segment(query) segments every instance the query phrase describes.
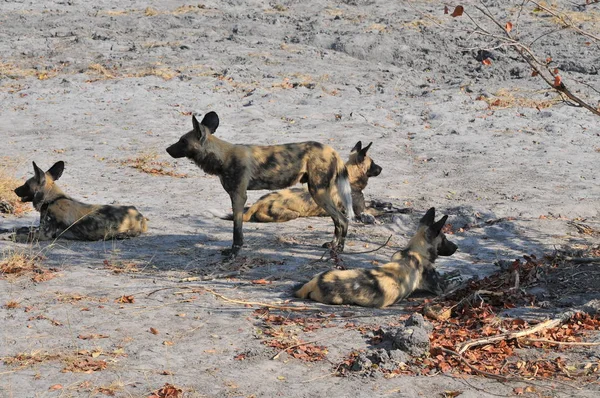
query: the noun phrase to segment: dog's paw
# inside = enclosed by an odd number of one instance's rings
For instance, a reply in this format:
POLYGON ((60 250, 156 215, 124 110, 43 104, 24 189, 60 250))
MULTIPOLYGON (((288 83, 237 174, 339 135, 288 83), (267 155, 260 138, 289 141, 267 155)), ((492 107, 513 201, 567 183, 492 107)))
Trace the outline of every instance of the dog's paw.
POLYGON ((375 224, 377 220, 376 219, 373 215, 372 215, 368 213, 364 212, 360 214, 359 218, 360 222, 364 223, 365 224, 375 224))

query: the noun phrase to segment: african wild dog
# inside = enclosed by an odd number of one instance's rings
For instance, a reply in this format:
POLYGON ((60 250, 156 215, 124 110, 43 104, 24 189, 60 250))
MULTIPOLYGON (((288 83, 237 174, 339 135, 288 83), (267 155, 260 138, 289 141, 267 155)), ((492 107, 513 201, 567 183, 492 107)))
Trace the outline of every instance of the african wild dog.
POLYGON ((243 246, 243 212, 247 197, 247 190, 274 189, 285 188, 299 183, 307 183, 311 197, 332 217, 335 227, 334 239, 331 244, 332 249, 342 251, 348 227, 348 220, 353 218, 351 193, 347 169, 337 152, 329 146, 312 141, 269 146, 245 145, 232 144, 217 138, 214 134, 219 124, 218 115, 214 112, 208 112, 200 123, 192 116, 193 129, 181 137, 178 142, 168 147, 167 152, 174 158, 188 157, 206 173, 219 176, 222 186, 231 198, 234 225, 232 249, 223 252, 233 258, 243 246), (347 212, 345 217, 336 204, 335 195, 336 186, 347 212))
POLYGON ((434 262, 438 255, 443 256, 450 256, 456 251, 457 247, 454 243, 450 242, 441 231, 447 219, 447 215, 435 222, 435 209, 431 207, 420 221, 419 228, 406 249, 400 251, 393 255, 390 262, 374 269, 335 270, 327 271, 316 276, 295 292, 296 297, 312 300, 328 304, 352 304, 368 307, 386 307, 404 299, 418 289, 426 290, 436 294, 444 293, 443 282, 434 267, 434 262))
POLYGON ((40 212, 40 225, 39 230, 23 232, 23 229, 18 230, 15 237, 17 241, 48 240, 58 238, 89 241, 133 237, 147 231, 147 219, 132 206, 91 205, 80 202, 66 195, 55 182, 61 177, 64 169, 64 162, 58 161, 45 173, 33 162, 35 175, 29 179, 21 186, 13 191, 20 197, 22 202, 33 202, 34 208, 40 212))
MULTIPOLYGON (((244 210, 243 222, 285 222, 301 217, 307 217, 328 216, 327 212, 314 201, 307 187, 291 188, 269 193, 263 196, 251 206, 244 210)), ((354 214, 358 217, 365 211, 365 206, 363 192, 367 185, 369 177, 378 176, 383 169, 366 154, 372 143, 363 148, 360 140, 352 150, 348 160, 345 165, 349 176, 354 214)), ((337 206, 343 209, 343 204, 336 191, 335 192, 337 206)), ((233 213, 221 218, 229 220, 233 220, 233 213)))

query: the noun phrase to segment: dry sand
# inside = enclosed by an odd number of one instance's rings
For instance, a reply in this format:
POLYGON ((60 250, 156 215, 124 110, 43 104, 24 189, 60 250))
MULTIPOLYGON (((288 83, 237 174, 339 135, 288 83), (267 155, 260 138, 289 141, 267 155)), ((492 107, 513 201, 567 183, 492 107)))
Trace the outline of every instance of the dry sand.
MULTIPOLYGON (((481 226, 452 236, 461 251, 438 264, 441 272, 458 270, 465 278, 495 271, 494 261, 550 252, 556 247, 598 244, 598 236, 580 234, 568 221, 579 219, 597 230, 600 225, 600 120, 587 111, 556 101, 556 97, 512 52, 494 48, 490 67, 475 59, 477 48, 494 46, 460 30, 469 21, 444 15, 442 5, 428 1, 395 2, 370 0, 261 2, 246 0, 208 1, 204 3, 71 1, 8 1, 0 4, 0 155, 6 171, 21 179, 32 175, 31 160, 46 169, 59 159, 67 163, 60 185, 71 196, 92 203, 133 204, 150 219, 148 234, 132 240, 85 243, 64 241, 28 246, 2 241, 0 249, 43 253, 45 266, 58 268, 58 278, 34 284, 28 278, 0 280, 0 305, 17 300, 19 309, 0 308, 0 358, 49 353, 63 356, 20 367, 0 362, 0 397, 99 396, 110 390, 118 396, 146 396, 168 382, 185 389, 187 396, 365 396, 437 396, 445 390, 462 390, 464 398, 511 394, 515 385, 480 378, 426 377, 371 378, 331 376, 335 364, 351 351, 368 347, 360 333, 341 327, 349 321, 366 324, 391 322, 404 312, 404 302, 385 310, 318 306, 323 317, 334 314, 329 328, 299 333, 305 341, 317 340, 328 349, 327 361, 308 363, 284 356, 271 360, 276 351, 263 345, 254 308, 224 301, 194 286, 211 288, 233 299, 276 303, 291 299, 290 287, 333 265, 317 261, 333 231, 332 220, 308 218, 283 224, 245 224, 246 245, 237 263, 222 265, 220 250, 231 245, 232 225, 211 215, 213 211, 230 211, 229 199, 216 177, 208 176, 188 161, 171 159, 164 149, 191 128, 191 112, 217 111, 222 121, 216 135, 233 143, 268 144, 314 140, 329 144, 345 156, 358 140, 374 143, 369 153, 384 171, 370 182, 365 197, 415 209, 413 213, 384 217, 375 225, 352 224, 344 260, 347 267, 368 267, 385 260, 406 243, 424 211, 432 205, 457 229, 471 222, 481 226), (67 357, 86 350, 107 361, 107 369, 90 373, 63 372, 67 357), (146 173, 129 166, 134 159, 186 178, 146 173), (370 254, 350 254, 379 246, 393 233, 389 246, 370 254), (139 272, 114 273, 111 268, 135 264, 139 272), (121 295, 134 295, 135 303, 115 303, 121 295), (77 338, 91 333, 109 337, 89 340, 77 338), (250 282, 264 278, 273 283, 262 285, 250 282), (244 352, 246 360, 233 359, 244 352), (505 217, 503 222, 484 224, 505 217)), ((552 57, 566 82, 576 78, 599 90, 600 47, 564 29, 535 42, 541 57, 552 57)), ((527 10, 517 17, 517 2, 486 1, 492 12, 503 20, 512 20, 525 39, 558 27, 552 19, 527 10)), ((570 2, 559 2, 571 12, 590 16, 577 23, 599 35, 600 4, 577 10, 570 2)), ((38 214, 32 212, 23 217, 0 217, 1 228, 36 224, 38 214)), ((575 396, 570 386, 542 382, 538 390, 553 396, 575 396)), ((597 386, 588 386, 576 396, 598 396, 597 386)), ((249 204, 265 192, 249 192, 249 204)), ((587 296, 574 299, 573 305, 594 297, 587 296)), ((583 96, 594 94, 584 85, 583 96)))

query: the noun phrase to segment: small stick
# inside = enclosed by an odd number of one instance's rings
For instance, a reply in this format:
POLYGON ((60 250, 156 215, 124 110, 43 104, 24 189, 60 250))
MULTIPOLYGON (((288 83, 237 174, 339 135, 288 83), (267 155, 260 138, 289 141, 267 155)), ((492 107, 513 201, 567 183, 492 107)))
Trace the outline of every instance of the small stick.
POLYGON ((527 343, 532 342, 536 342, 552 344, 558 345, 579 346, 596 346, 600 345, 600 342, 569 342, 557 341, 545 339, 536 339, 526 338, 521 340, 521 342, 527 343))
POLYGON ((453 355, 459 359, 463 363, 471 369, 476 372, 487 377, 495 379, 503 382, 510 381, 506 376, 498 375, 481 370, 472 365, 461 355, 455 351, 441 347, 436 347, 441 349, 444 352, 453 355))
POLYGON ((488 338, 484 338, 472 340, 464 344, 457 350, 458 354, 461 354, 468 350, 469 348, 486 344, 505 340, 509 340, 526 336, 540 331, 546 329, 557 326, 563 322, 563 320, 559 318, 544 321, 534 327, 524 330, 516 332, 505 333, 494 336, 488 338))
POLYGON ((287 311, 319 311, 319 309, 312 307, 307 307, 285 306, 267 303, 249 301, 237 300, 229 298, 212 290, 213 289, 204 288, 204 290, 210 293, 223 300, 234 303, 239 304, 248 305, 252 305, 271 308, 287 311))
POLYGON ((343 254, 348 254, 352 255, 357 254, 364 254, 374 252, 379 250, 388 244, 391 239, 392 235, 390 235, 386 241, 381 245, 378 248, 370 250, 358 252, 347 252, 343 254))
POLYGON ((311 341, 299 343, 299 344, 292 345, 280 351, 275 355, 271 358, 271 360, 275 360, 283 353, 290 349, 295 348, 300 346, 309 344, 313 344, 317 342, 325 339, 326 338, 322 338, 311 341))

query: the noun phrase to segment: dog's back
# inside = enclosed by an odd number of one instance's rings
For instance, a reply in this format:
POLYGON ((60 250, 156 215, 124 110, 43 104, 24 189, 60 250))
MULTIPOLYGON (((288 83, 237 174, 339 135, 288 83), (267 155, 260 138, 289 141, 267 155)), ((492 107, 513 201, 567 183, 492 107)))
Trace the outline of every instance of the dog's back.
POLYGON ((40 226, 37 234, 27 236, 27 238, 16 236, 17 240, 45 240, 59 238, 78 240, 97 240, 117 238, 133 237, 147 231, 147 220, 134 206, 119 206, 87 204, 76 200, 64 193, 55 182, 61 177, 64 167, 64 162, 58 162, 45 173, 33 162, 35 175, 14 191, 24 202, 31 201, 33 205, 40 213, 40 226))
MULTIPOLYGON (((245 209, 243 218, 243 222, 285 222, 301 217, 307 217, 328 216, 327 212, 314 201, 307 187, 291 188, 269 193, 261 197, 251 206, 245 209)), ((371 144, 363 149, 360 140, 352 150, 348 160, 345 164, 352 194, 353 212, 358 215, 362 214, 365 209, 363 191, 366 187, 370 177, 378 176, 381 172, 382 168, 376 164, 367 154, 371 144)), ((337 199, 336 203, 339 208, 344 208, 343 202, 339 195, 336 187, 334 187, 333 194, 337 199)), ((232 220, 233 214, 222 217, 223 219, 232 220)))
POLYGON ((418 289, 428 290, 437 294, 441 293, 440 280, 437 273, 433 267, 433 263, 438 255, 452 255, 456 249, 456 245, 446 239, 441 230, 448 216, 433 224, 434 211, 432 207, 423 218, 417 231, 409 243, 407 248, 393 255, 390 262, 374 269, 334 270, 327 271, 316 276, 295 292, 296 297, 312 300, 328 304, 352 304, 367 307, 385 307, 404 299, 418 289))

